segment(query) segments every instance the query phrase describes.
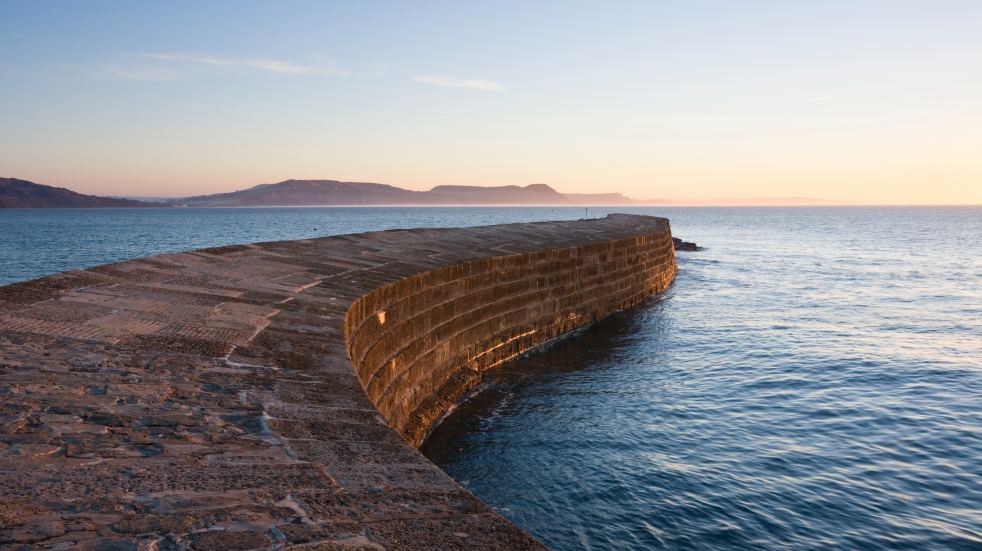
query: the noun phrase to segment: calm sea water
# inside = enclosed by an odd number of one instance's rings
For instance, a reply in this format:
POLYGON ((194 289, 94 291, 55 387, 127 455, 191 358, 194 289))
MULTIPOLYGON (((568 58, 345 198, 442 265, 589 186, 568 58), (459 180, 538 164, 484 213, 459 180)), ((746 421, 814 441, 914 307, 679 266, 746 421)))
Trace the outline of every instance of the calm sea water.
MULTIPOLYGON (((982 208, 617 208, 671 217, 674 233, 706 247, 702 252, 680 254, 680 274, 671 291, 539 353, 500 369, 434 432, 423 451, 501 513, 557 549, 769 549, 982 548, 982 208)), ((0 210, 0 283, 150 254, 235 243, 298 238, 398 227, 451 226, 582 217, 582 208, 314 208, 300 209, 0 210)))
MULTIPOLYGON (((584 217, 584 208, 414 208, 408 207, 356 208, 280 208, 190 209, 170 208, 146 209, 0 209, 0 285, 43 276, 51 273, 151 255, 225 245, 266 241, 298 239, 396 228, 465 226, 556 219, 571 219, 584 217)), ((589 216, 604 216, 607 211, 590 209, 589 216)))
POLYGON ((700 253, 681 253, 678 279, 667 294, 597 325, 585 333, 497 371, 478 395, 459 407, 432 435, 423 452, 482 499, 556 549, 982 549, 982 209, 838 209, 696 209, 669 211, 675 232, 708 248, 700 253))

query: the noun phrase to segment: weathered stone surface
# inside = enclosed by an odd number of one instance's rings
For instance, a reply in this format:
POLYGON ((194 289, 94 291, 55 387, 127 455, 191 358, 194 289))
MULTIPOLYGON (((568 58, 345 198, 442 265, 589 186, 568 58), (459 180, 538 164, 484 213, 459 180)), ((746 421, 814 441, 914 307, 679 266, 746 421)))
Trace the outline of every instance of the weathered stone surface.
POLYGON ((415 450, 434 421, 490 368, 570 330, 635 303, 669 286, 677 269, 667 220, 614 214, 606 219, 449 229, 398 230, 297 241, 253 244, 158 256, 53 276, 0 288, 0 547, 68 549, 436 549, 539 548, 540 544, 478 501, 415 450))

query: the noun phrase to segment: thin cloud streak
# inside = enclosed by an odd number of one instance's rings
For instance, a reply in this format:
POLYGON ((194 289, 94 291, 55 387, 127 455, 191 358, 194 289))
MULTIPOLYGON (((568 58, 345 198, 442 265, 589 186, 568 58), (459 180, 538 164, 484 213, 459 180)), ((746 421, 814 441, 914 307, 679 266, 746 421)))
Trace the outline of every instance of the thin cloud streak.
POLYGON ((143 57, 158 61, 180 63, 203 66, 236 69, 254 69, 286 75, 328 75, 342 77, 356 76, 352 72, 330 65, 319 65, 301 64, 289 61, 266 58, 235 58, 203 55, 183 53, 166 53, 143 53, 143 57))
POLYGON ((500 83, 494 81, 475 79, 468 79, 453 77, 430 75, 413 76, 413 80, 417 82, 440 86, 498 92, 503 92, 507 90, 506 86, 500 83))
POLYGON ((149 82, 171 82, 182 80, 184 76, 181 72, 162 67, 146 66, 125 66, 117 64, 106 64, 99 67, 98 70, 86 70, 93 77, 117 80, 144 81, 149 82))

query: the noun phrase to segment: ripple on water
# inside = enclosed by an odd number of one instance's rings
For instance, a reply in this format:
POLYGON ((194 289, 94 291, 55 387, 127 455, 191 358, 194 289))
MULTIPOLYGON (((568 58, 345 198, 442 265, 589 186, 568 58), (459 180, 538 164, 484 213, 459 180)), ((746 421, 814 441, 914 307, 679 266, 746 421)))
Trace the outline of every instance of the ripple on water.
POLYGON ((982 209, 804 209, 735 209, 725 212, 672 212, 674 232, 710 247, 682 258, 677 284, 665 297, 609 319, 576 338, 492 373, 487 391, 463 405, 426 442, 425 453, 511 519, 557 549, 750 549, 982 548, 982 315, 982 269, 968 258, 982 258, 982 209), (943 234, 904 231, 912 227, 945 227, 943 234), (508 403, 496 401, 507 388, 508 403))

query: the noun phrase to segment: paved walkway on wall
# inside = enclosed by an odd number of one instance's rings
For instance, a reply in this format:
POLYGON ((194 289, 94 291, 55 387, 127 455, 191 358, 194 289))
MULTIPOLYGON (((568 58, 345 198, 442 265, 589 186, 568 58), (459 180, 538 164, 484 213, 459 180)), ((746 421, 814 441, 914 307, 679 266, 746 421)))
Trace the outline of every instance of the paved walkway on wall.
POLYGON ((0 546, 109 549, 254 549, 298 546, 308 549, 539 548, 539 543, 479 502, 390 429, 369 401, 345 354, 343 317, 352 301, 373 289, 420 272, 476 259, 618 239, 667 229, 667 220, 614 214, 606 219, 449 229, 401 230, 220 248, 151 257, 0 287, 0 546))

